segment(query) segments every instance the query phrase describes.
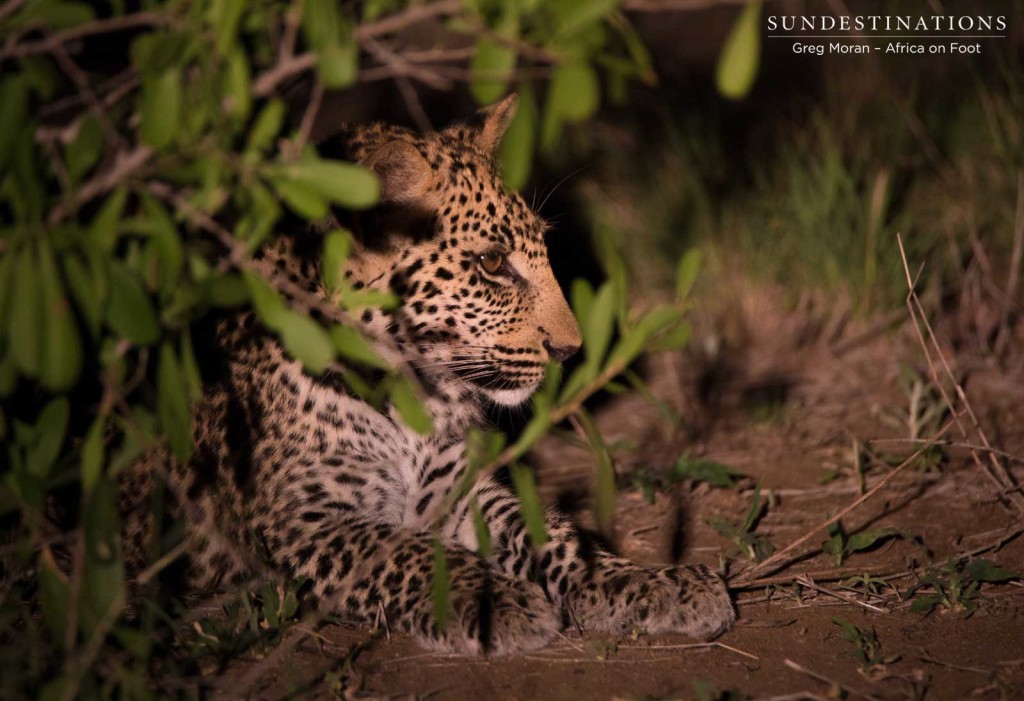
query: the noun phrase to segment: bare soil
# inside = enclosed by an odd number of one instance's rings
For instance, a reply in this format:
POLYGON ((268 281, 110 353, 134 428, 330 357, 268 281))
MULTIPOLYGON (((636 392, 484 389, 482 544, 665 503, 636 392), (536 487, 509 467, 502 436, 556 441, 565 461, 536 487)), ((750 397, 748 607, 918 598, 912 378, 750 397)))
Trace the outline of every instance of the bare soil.
MULTIPOLYGON (((852 553, 841 566, 819 551, 827 533, 817 531, 793 562, 734 592, 740 620, 734 629, 709 645, 675 636, 634 635, 623 639, 572 631, 540 653, 511 658, 470 659, 424 652, 409 638, 352 626, 330 625, 306 635, 285 656, 252 662, 238 673, 263 672, 248 694, 254 698, 301 697, 467 699, 761 698, 1024 699, 1024 588, 1020 581, 982 585, 973 611, 911 612, 911 589, 925 570, 958 555, 973 554, 1024 574, 1024 537, 1018 537, 1024 518, 981 470, 967 447, 979 438, 950 431, 940 466, 907 468, 842 521, 847 533, 891 525, 903 535, 866 552, 852 553), (835 619, 839 617, 876 636, 883 660, 864 669, 835 619), (866 572, 883 581, 877 595, 867 595, 848 581, 866 572), (724 695, 701 695, 699 684, 724 695)), ((732 490, 682 483, 660 494, 652 505, 624 485, 614 539, 622 551, 645 562, 703 562, 716 567, 727 561, 731 579, 753 564, 707 524, 715 516, 742 521, 757 481, 769 505, 756 530, 781 550, 885 478, 894 461, 913 453, 907 412, 914 398, 907 376, 929 377, 920 345, 905 316, 857 323, 845 312, 782 314, 768 297, 744 294, 741 308, 728 310, 731 332, 697 334, 696 353, 661 360, 645 370, 656 396, 682 413, 685 432, 673 431, 655 405, 635 394, 623 395, 597 408, 598 422, 615 453, 623 486, 639 466, 670 465, 683 451, 727 464, 747 476, 732 490)), ((1003 464, 1021 483, 1024 451, 1024 378, 1018 350, 1024 346, 1024 327, 1018 326, 1002 359, 968 350, 962 330, 951 324, 938 330, 946 356, 1003 464)), ((586 449, 553 437, 536 451, 535 461, 544 498, 574 509, 586 523, 591 460, 586 449)), ((720 318, 707 318, 697 328, 723 328, 720 318)), ((230 685, 221 688, 227 698, 240 690, 230 685)))

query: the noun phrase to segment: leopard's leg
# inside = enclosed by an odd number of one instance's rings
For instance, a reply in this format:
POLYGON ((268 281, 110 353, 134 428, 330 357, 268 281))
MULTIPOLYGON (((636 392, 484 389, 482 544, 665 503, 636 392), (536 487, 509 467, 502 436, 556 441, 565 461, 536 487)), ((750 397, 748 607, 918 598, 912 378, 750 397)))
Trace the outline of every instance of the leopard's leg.
POLYGON ((309 577, 322 605, 370 623, 385 620, 390 629, 410 633, 431 648, 468 654, 505 654, 536 649, 549 642, 560 627, 559 616, 538 585, 520 581, 495 570, 476 554, 457 544, 444 545, 449 573, 449 618, 444 631, 437 628, 431 591, 435 547, 432 535, 373 522, 342 511, 333 512, 307 500, 283 504, 273 512, 283 517, 266 532, 268 549, 277 566, 291 575, 309 577))
MULTIPOLYGON (((528 577, 538 582, 553 602, 560 606, 572 622, 586 629, 622 632, 641 627, 649 632, 680 632, 699 638, 711 638, 727 630, 735 620, 735 611, 723 581, 703 565, 682 565, 663 567, 640 566, 614 555, 580 531, 568 516, 552 510, 547 513, 546 524, 549 541, 539 549, 532 548, 520 513, 517 495, 490 479, 480 481, 466 501, 476 500, 492 537, 491 563, 515 577, 528 577)), ((459 532, 468 534, 468 527, 463 520, 459 532)))

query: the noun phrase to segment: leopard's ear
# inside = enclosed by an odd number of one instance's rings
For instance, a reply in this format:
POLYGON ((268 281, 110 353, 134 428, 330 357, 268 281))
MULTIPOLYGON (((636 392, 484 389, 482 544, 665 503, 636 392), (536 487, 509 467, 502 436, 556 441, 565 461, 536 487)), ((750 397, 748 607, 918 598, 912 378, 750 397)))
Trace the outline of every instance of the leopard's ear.
POLYGON ((478 111, 474 118, 474 123, 479 124, 479 135, 477 139, 477 145, 487 153, 495 153, 503 136, 514 118, 518 107, 518 97, 515 93, 511 93, 500 101, 478 111))
POLYGON ((435 176, 431 167, 427 160, 413 144, 400 139, 390 141, 374 150, 363 160, 362 164, 374 171, 380 180, 380 204, 396 205, 401 207, 414 206, 431 207, 431 195, 435 182, 435 176))

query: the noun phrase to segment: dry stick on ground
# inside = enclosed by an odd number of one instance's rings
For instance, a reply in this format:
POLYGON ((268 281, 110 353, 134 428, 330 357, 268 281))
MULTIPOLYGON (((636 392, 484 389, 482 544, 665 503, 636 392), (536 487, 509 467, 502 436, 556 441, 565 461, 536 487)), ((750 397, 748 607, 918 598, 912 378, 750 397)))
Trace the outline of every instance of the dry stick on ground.
POLYGON ((834 694, 830 693, 829 698, 842 698, 841 692, 845 691, 869 700, 874 701, 880 698, 874 694, 853 688, 823 675, 815 672, 787 658, 784 661, 785 666, 798 672, 830 686, 832 690, 839 692, 834 694))
MULTIPOLYGON (((962 442, 963 441, 947 441, 935 441, 933 445, 944 447, 972 450, 980 452, 991 453, 1010 461, 1024 463, 1024 455, 1018 455, 1009 452, 978 444, 962 442)), ((896 438, 879 438, 867 441, 872 444, 881 443, 888 443, 919 444, 925 442, 925 439, 896 438)), ((1016 487, 1017 490, 1023 487, 1016 487)))
POLYGON ((859 600, 852 596, 847 595, 828 589, 817 584, 807 575, 796 576, 794 581, 800 585, 821 593, 835 598, 850 604, 860 606, 877 613, 889 613, 886 609, 859 600))
POLYGON ((950 411, 956 418, 956 424, 962 437, 966 441, 970 439, 970 434, 959 417, 965 412, 980 442, 986 448, 988 461, 984 461, 977 450, 970 450, 973 460, 999 489, 1001 495, 1005 493, 1007 499, 1024 514, 1024 495, 1017 490, 1018 485, 995 453, 991 451, 991 445, 984 430, 981 426, 961 384, 957 381, 943 353, 915 289, 915 284, 911 277, 901 236, 897 233, 897 240, 909 290, 906 301, 917 336, 923 351, 934 383, 950 411), (928 341, 930 341, 944 369, 946 376, 955 388, 958 397, 964 408, 963 412, 957 414, 954 403, 943 385, 930 351, 928 341), (927 332, 927 342, 922 329, 922 323, 927 332))
POLYGON ((893 478, 915 462, 920 456, 956 424, 960 416, 955 414, 953 418, 948 422, 917 450, 870 489, 832 517, 815 526, 801 537, 767 559, 738 573, 730 582, 731 587, 747 588, 761 575, 771 574, 789 564, 799 556, 795 551, 804 546, 812 539, 823 531, 827 532, 828 527, 838 522, 885 487, 893 478))

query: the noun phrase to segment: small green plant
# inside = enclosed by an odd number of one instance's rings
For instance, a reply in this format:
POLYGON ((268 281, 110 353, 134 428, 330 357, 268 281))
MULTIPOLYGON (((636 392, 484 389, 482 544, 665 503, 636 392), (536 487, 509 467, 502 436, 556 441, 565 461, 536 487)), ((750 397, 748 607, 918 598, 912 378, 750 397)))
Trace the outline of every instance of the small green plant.
POLYGON ((767 538, 756 533, 756 527, 767 506, 760 501, 760 483, 755 486, 751 504, 743 521, 738 524, 719 517, 714 517, 708 520, 708 524, 719 534, 732 540, 736 546, 738 552, 753 560, 760 562, 766 558, 774 552, 774 546, 767 538))
POLYGON ((264 584, 255 597, 243 592, 238 601, 225 605, 221 615, 206 617, 196 622, 192 628, 187 648, 189 657, 194 660, 211 657, 221 664, 226 663, 238 655, 254 648, 264 651, 278 643, 283 635, 296 620, 300 609, 301 593, 307 578, 301 578, 280 585, 272 582, 264 584))
POLYGON ((980 559, 967 562, 963 560, 950 559, 945 565, 928 570, 917 585, 913 589, 914 599, 909 610, 913 612, 929 613, 939 605, 949 612, 971 612, 978 608, 977 596, 981 583, 1000 583, 1019 578, 1020 576, 998 566, 986 559, 980 559), (930 587, 934 593, 917 593, 921 588, 930 587))
POLYGON ((897 529, 888 527, 862 532, 851 535, 847 534, 840 521, 829 526, 829 532, 830 538, 822 544, 822 551, 835 557, 835 566, 840 567, 848 556, 856 552, 868 550, 880 542, 901 535, 897 529))
POLYGON ((634 472, 632 476, 633 485, 642 492, 649 503, 653 503, 656 493, 668 491, 672 487, 684 480, 703 482, 717 488, 733 488, 745 475, 724 464, 711 460, 700 458, 692 458, 687 454, 680 456, 675 465, 670 468, 650 466, 645 466, 634 472))
POLYGON ((880 596, 883 588, 889 585, 884 579, 875 577, 866 572, 858 576, 850 579, 845 582, 846 587, 860 588, 864 593, 876 596, 880 596))
POLYGON ((853 645, 853 654, 859 662, 863 673, 868 674, 878 665, 891 664, 899 659, 900 655, 883 655, 881 644, 873 628, 869 631, 862 630, 853 624, 843 619, 836 617, 831 621, 842 629, 842 637, 853 645))

